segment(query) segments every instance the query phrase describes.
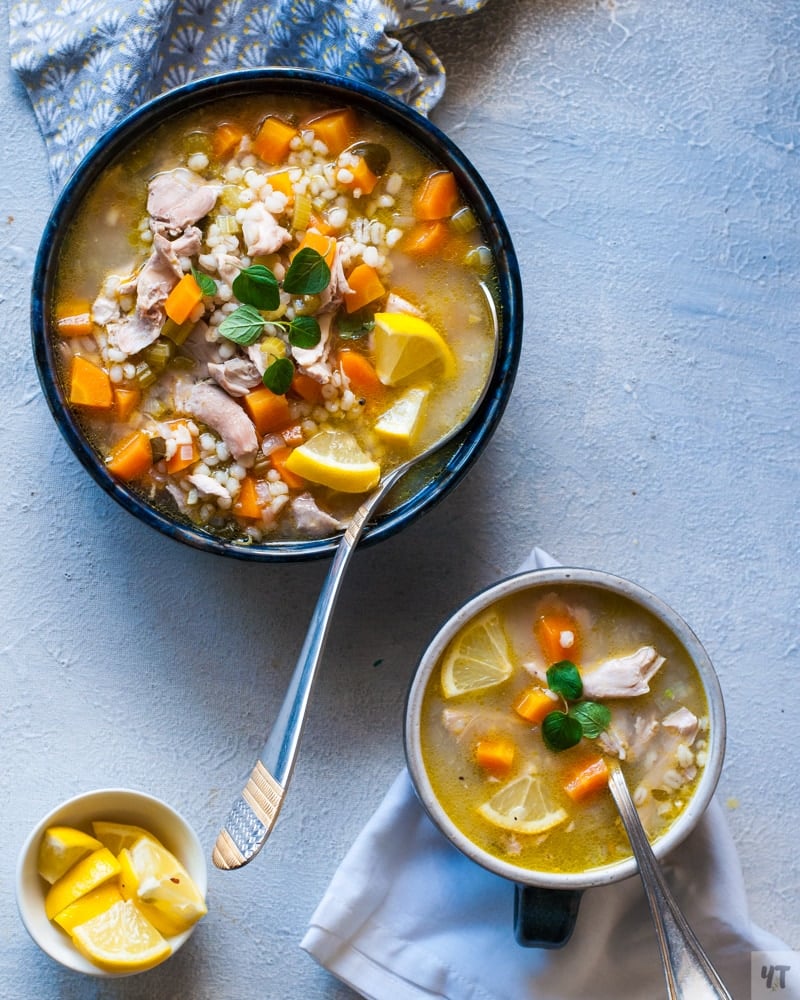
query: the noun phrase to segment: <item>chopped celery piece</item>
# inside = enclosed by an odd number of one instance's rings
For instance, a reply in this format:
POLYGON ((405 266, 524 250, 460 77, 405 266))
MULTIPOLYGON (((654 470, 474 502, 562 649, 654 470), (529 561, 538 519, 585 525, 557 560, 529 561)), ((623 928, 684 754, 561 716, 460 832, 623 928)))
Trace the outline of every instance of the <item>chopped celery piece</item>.
POLYGON ((477 220, 471 208, 467 206, 462 208, 455 212, 450 221, 452 226, 457 232, 466 233, 473 231, 478 225, 477 220))
POLYGON ((295 232, 307 230, 311 217, 312 200, 307 193, 296 194, 292 222, 292 227, 295 232))

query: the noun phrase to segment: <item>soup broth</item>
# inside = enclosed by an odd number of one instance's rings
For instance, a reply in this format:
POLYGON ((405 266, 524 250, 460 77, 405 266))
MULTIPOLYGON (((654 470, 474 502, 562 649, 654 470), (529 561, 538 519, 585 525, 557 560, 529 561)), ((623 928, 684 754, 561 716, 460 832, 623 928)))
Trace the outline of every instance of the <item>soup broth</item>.
POLYGON ((436 798, 455 825, 482 850, 515 866, 551 873, 578 873, 618 862, 631 856, 630 846, 607 787, 607 764, 615 759, 622 768, 651 842, 661 836, 683 811, 695 790, 708 753, 708 706, 700 678, 681 643, 653 615, 623 597, 584 585, 555 586, 547 592, 521 592, 505 598, 461 629, 432 673, 422 702, 420 737, 423 763, 436 798), (575 732, 563 715, 580 723, 575 732), (578 674, 581 689, 570 686, 578 674))
POLYGON ((55 285, 52 324, 65 396, 110 473, 178 517, 242 544, 329 536, 342 529, 381 474, 439 439, 468 413, 490 376, 495 344, 494 265, 475 216, 450 173, 388 125, 352 108, 331 107, 284 95, 219 102, 166 122, 113 164, 90 192, 65 242, 55 285))

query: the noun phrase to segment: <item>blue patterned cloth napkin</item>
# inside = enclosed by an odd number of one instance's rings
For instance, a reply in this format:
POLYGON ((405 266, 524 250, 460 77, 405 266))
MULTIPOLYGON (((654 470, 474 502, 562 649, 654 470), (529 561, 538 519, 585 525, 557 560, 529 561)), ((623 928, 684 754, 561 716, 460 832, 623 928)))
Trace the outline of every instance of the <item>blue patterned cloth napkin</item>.
POLYGON ((414 29, 423 22, 477 11, 487 0, 219 0, 74 0, 56 5, 49 0, 9 0, 11 65, 26 86, 46 144, 53 190, 57 193, 98 138, 121 118, 147 100, 175 86, 219 72, 272 65, 311 68, 367 82, 402 99, 427 114, 444 92, 445 72, 440 60, 414 29))

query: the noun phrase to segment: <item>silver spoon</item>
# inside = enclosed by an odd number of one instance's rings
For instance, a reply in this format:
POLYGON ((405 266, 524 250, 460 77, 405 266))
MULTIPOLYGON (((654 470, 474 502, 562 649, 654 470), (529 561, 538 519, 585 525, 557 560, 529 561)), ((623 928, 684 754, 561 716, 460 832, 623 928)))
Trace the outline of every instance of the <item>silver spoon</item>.
POLYGON ((316 604, 301 651, 270 735, 242 791, 229 811, 212 853, 212 859, 217 868, 227 870, 238 869, 253 859, 262 848, 273 828, 285 797, 295 764, 309 700, 326 641, 335 605, 347 565, 369 519, 394 485, 413 467, 425 460, 461 432, 471 420, 485 398, 497 360, 499 328, 495 304, 488 287, 481 285, 487 300, 494 329, 494 355, 482 390, 466 417, 432 445, 382 477, 376 489, 359 507, 339 542, 316 604))
POLYGON ((638 867, 655 927, 670 1000, 732 1000, 731 995, 721 980, 670 891, 644 830, 619 765, 610 767, 609 787, 629 838, 638 867))

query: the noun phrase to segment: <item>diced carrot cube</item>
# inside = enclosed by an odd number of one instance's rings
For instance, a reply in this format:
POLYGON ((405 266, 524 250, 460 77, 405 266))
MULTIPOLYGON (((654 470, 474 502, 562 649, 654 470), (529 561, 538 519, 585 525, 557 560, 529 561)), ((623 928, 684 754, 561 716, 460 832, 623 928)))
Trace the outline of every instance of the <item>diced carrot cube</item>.
POLYGON ((265 162, 269 164, 280 164, 288 157, 291 142, 299 132, 295 127, 275 116, 270 115, 265 118, 258 130, 254 139, 252 148, 256 155, 265 162))
POLYGON ((413 203, 415 216, 419 219, 429 221, 444 219, 451 217, 459 206, 460 198, 454 175, 449 171, 439 170, 427 176, 415 194, 413 203))
POLYGON ((347 277, 347 282, 351 290, 344 297, 346 312, 351 313, 380 298, 385 294, 386 290, 380 279, 376 270, 365 262, 356 266, 347 277))
POLYGON ((577 623, 571 614, 565 609, 552 609, 541 616, 534 622, 534 632, 544 655, 546 662, 550 664, 566 659, 576 662, 580 654, 579 636, 577 623))
POLYGON ((324 143, 331 155, 336 156, 351 143, 356 133, 357 125, 354 111, 350 108, 345 108, 323 113, 306 120, 302 126, 312 129, 317 139, 324 143))
POLYGON ((229 122, 222 122, 215 130, 212 137, 212 148, 214 156, 218 159, 223 159, 229 157, 238 146, 244 135, 244 131, 239 125, 229 122))
POLYGON ((357 162, 353 165, 346 168, 352 175, 352 180, 343 185, 353 191, 358 191, 363 195, 367 195, 371 193, 376 185, 378 180, 377 176, 372 172, 363 157, 358 157, 357 162))
POLYGON ((529 688, 523 692, 514 705, 514 710, 527 721, 535 725, 541 723, 545 716, 555 709, 558 703, 551 698, 543 688, 529 688))
POLYGON ((178 420, 168 423, 177 441, 177 448, 173 455, 166 461, 166 469, 169 474, 177 473, 195 463, 200 455, 196 439, 189 430, 187 420, 178 420))
POLYGON ((516 749, 514 742, 506 737, 479 740, 475 748, 475 758, 478 765, 484 770, 496 777, 504 777, 508 775, 513 765, 516 749))
POLYGON ((143 431, 139 430, 125 438, 112 452, 106 466, 109 471, 118 478, 124 481, 128 481, 136 479, 147 473, 153 465, 153 459, 152 448, 149 436, 143 431))
POLYGON ((294 199, 294 191, 290 175, 288 171, 284 170, 268 175, 267 179, 272 189, 285 195, 287 199, 287 204, 291 204, 294 199))
POLYGON ((448 229, 446 223, 438 221, 421 222, 412 227, 403 239, 401 244, 404 251, 415 256, 424 256, 436 253, 442 249, 448 237, 448 229))
POLYGON ((344 349, 339 351, 339 365, 342 372, 346 377, 353 392, 360 396, 367 397, 373 397, 382 395, 386 389, 381 382, 373 365, 366 356, 354 350, 344 349))
POLYGON ((274 393, 265 386, 256 389, 245 396, 243 402, 245 408, 252 420, 257 432, 262 435, 279 428, 289 422, 290 418, 289 404, 285 396, 274 393))
POLYGON ((315 403, 320 403, 323 399, 321 383, 317 381, 310 376, 302 372, 295 371, 291 385, 291 391, 298 396, 308 402, 315 403))
POLYGON ((59 317, 56 321, 56 329, 59 336, 66 338, 80 337, 92 334, 94 328, 91 311, 72 315, 59 317))
POLYGON ((577 770, 573 772, 564 785, 564 790, 573 801, 579 801, 607 786, 609 777, 608 767, 604 757, 598 757, 582 764, 577 770))
POLYGON ((97 409, 110 410, 114 402, 112 384, 108 375, 104 370, 80 355, 73 355, 70 370, 70 384, 69 401, 74 405, 97 409))
POLYGON ((164 308, 168 317, 179 326, 186 322, 193 310, 203 300, 203 293, 198 282, 191 273, 186 273, 171 290, 164 303, 164 308))
POLYGON ((252 476, 246 476, 241 482, 240 491, 233 505, 233 509, 236 514, 247 519, 260 519, 262 515, 262 507, 258 501, 258 496, 255 482, 252 476))
POLYGON ((332 267, 334 256, 336 249, 336 240, 330 236, 324 235, 309 229, 304 235, 297 248, 291 255, 292 258, 304 248, 310 248, 316 250, 325 260, 329 267, 332 267))
POLYGON ((141 400, 141 391, 137 388, 113 386, 115 414, 116 418, 122 422, 127 422, 132 414, 139 404, 141 400))

